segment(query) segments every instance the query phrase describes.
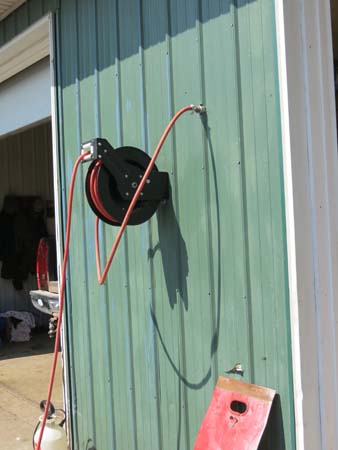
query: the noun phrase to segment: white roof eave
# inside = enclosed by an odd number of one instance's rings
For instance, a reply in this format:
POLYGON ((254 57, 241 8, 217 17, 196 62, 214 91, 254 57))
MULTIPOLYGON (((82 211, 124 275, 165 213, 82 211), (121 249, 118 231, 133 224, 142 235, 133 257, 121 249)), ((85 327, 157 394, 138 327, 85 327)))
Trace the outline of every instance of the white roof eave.
POLYGON ((0 21, 2 20, 10 14, 16 9, 24 3, 27 1, 25 0, 0 0, 0 21))

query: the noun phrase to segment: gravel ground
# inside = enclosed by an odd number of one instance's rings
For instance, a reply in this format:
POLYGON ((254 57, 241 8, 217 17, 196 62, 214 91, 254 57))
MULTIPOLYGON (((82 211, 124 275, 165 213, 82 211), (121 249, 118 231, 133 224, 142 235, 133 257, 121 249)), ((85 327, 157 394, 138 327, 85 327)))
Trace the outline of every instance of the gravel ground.
MULTIPOLYGON (((49 375, 52 359, 53 342, 49 339, 46 332, 40 334, 36 334, 29 343, 9 344, 0 348, 0 410, 1 450, 32 450, 32 435, 40 413, 39 404, 41 400, 46 398, 47 392, 49 375)), ((62 389, 61 366, 59 357, 58 369, 55 380, 54 392, 52 401, 56 407, 62 407, 62 389)))

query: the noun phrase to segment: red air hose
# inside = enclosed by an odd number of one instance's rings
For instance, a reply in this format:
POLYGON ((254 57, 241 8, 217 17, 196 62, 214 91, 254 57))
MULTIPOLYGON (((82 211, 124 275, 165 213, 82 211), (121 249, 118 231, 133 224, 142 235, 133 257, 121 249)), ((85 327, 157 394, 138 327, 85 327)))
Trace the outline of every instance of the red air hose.
POLYGON ((43 419, 41 425, 39 439, 35 450, 40 450, 41 443, 47 418, 50 404, 54 381, 59 349, 60 338, 64 299, 67 263, 69 254, 70 234, 72 213, 73 195, 76 176, 79 166, 84 158, 89 155, 89 151, 79 156, 76 161, 73 169, 68 197, 67 219, 66 230, 66 236, 63 260, 61 271, 61 282, 59 300, 59 316, 55 339, 54 352, 50 376, 48 392, 43 419))
MULTIPOLYGON (((170 121, 161 138, 152 157, 141 181, 135 192, 114 242, 103 272, 101 275, 99 240, 99 229, 98 231, 99 218, 96 216, 95 233, 96 259, 98 281, 101 286, 106 279, 115 254, 121 239, 138 199, 151 172, 163 145, 168 135, 178 118, 186 112, 192 110, 198 113, 202 113, 205 111, 204 107, 190 105, 179 110, 170 121)), ((63 261, 61 271, 61 282, 59 300, 59 316, 55 340, 54 352, 49 384, 48 392, 43 419, 41 425, 39 439, 35 450, 40 450, 52 394, 59 348, 64 301, 66 273, 69 251, 71 223, 73 196, 75 181, 78 168, 81 163, 91 152, 87 152, 80 155, 75 162, 72 174, 68 198, 66 236, 63 261)), ((101 203, 97 192, 96 181, 97 174, 101 163, 99 161, 92 173, 90 184, 91 193, 98 210, 104 217, 110 220, 117 221, 110 216, 101 203)))
MULTIPOLYGON (((154 166, 155 162, 168 135, 178 118, 187 111, 195 110, 195 106, 192 105, 181 108, 172 118, 164 132, 158 144, 140 183, 133 197, 117 234, 103 272, 101 273, 100 253, 99 246, 99 236, 98 229, 99 217, 96 218, 95 235, 96 256, 96 260, 98 281, 101 286, 104 283, 106 279, 112 262, 120 241, 139 197, 154 166)), ((94 182, 91 188, 94 189, 94 182)))

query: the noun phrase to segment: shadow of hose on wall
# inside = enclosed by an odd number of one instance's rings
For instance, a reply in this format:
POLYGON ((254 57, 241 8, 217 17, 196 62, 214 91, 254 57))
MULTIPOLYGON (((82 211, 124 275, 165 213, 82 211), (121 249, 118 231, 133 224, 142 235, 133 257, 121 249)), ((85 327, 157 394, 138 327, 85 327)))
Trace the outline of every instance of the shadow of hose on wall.
MULTIPOLYGON (((149 250, 149 258, 153 258, 156 252, 160 250, 162 259, 163 269, 168 295, 170 305, 172 310, 177 302, 178 293, 182 301, 185 311, 189 312, 189 304, 187 288, 187 278, 189 273, 188 256, 186 245, 181 232, 178 221, 175 214, 171 200, 170 200, 167 206, 159 210, 158 215, 158 227, 159 241, 154 248, 149 250), (178 265, 172 263, 179 260, 178 265)), ((182 383, 187 387, 194 390, 198 390, 204 387, 210 381, 212 370, 212 359, 218 348, 221 306, 221 235, 219 211, 219 202, 217 176, 215 158, 211 138, 211 131, 206 117, 201 117, 202 123, 205 131, 209 161, 206 160, 206 167, 212 177, 214 183, 213 186, 216 209, 216 231, 215 236, 217 240, 217 252, 215 256, 216 266, 215 292, 213 300, 214 304, 214 331, 211 337, 210 346, 210 365, 208 369, 198 382, 193 382, 189 380, 173 360, 168 350, 155 313, 152 307, 150 309, 150 314, 162 348, 171 366, 182 383)))
POLYGON ((170 193, 170 199, 165 207, 160 209, 157 214, 158 222, 159 241, 154 248, 149 250, 148 254, 148 258, 153 258, 159 250, 162 258, 163 270, 169 302, 172 310, 177 303, 177 298, 181 299, 185 309, 187 311, 189 306, 188 302, 187 279, 189 273, 188 256, 186 245, 184 240, 174 211, 170 193))

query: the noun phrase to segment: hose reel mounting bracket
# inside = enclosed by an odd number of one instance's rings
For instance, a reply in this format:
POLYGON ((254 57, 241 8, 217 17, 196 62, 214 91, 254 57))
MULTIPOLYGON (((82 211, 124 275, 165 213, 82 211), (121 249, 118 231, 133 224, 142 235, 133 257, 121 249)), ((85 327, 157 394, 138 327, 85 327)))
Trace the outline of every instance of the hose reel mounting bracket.
MULTIPOLYGON (((105 138, 96 138, 82 144, 81 153, 90 152, 83 161, 91 161, 86 178, 86 193, 89 204, 96 215, 106 223, 119 226, 122 222, 131 200, 135 193, 151 160, 145 152, 135 147, 127 146, 114 149, 105 138)), ((162 201, 169 199, 169 176, 167 172, 161 172, 154 166, 148 177, 128 223, 130 225, 138 225, 150 219, 157 209, 162 201)))

